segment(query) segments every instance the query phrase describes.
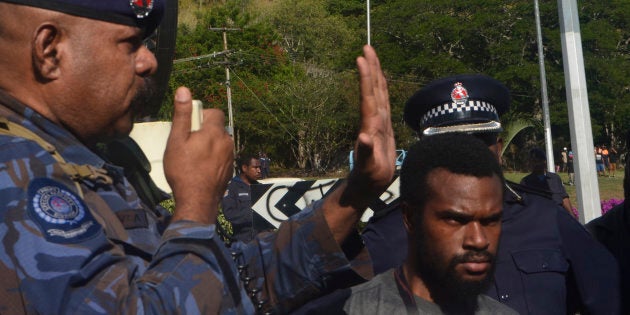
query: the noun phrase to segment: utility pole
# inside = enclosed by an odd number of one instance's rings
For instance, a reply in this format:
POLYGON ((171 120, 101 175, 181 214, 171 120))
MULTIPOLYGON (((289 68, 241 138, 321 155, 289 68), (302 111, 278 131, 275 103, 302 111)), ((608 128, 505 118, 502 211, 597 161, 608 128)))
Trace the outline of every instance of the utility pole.
POLYGON ((555 167, 554 155, 552 138, 550 121, 549 104, 547 89, 546 75, 544 57, 541 26, 539 8, 538 0, 534 0, 535 8, 535 17, 537 33, 538 51, 540 74, 541 90, 544 126, 545 132, 546 153, 547 161, 547 168, 548 172, 556 172, 555 167))
MULTIPOLYGON (((234 138, 234 133, 233 116, 231 96, 231 89, 230 76, 229 63, 226 55, 224 55, 224 59, 226 76, 226 80, 225 82, 227 95, 228 105, 228 126, 227 130, 230 135, 234 138)), ((209 30, 214 31, 221 31, 223 35, 223 40, 224 52, 228 52, 227 35, 227 31, 241 31, 241 28, 227 28, 209 28, 209 30)), ((236 150, 234 147, 234 151, 236 150)))

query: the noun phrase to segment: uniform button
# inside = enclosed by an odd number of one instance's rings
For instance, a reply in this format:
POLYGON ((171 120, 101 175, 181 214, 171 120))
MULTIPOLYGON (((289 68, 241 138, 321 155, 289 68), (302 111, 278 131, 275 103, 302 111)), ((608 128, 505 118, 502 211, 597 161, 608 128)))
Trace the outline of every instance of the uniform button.
POLYGON ((246 263, 245 265, 241 265, 237 266, 237 267, 239 274, 239 275, 243 273, 246 269, 247 270, 248 265, 246 263))
POLYGON ((249 284, 252 279, 251 277, 242 277, 241 279, 245 286, 248 286, 249 284))
POLYGON ((501 301, 507 301, 509 298, 509 294, 505 294, 503 295, 502 295, 499 297, 501 301))
POLYGON ((547 263, 543 263, 542 266, 543 269, 547 269, 548 268, 548 264, 547 263))

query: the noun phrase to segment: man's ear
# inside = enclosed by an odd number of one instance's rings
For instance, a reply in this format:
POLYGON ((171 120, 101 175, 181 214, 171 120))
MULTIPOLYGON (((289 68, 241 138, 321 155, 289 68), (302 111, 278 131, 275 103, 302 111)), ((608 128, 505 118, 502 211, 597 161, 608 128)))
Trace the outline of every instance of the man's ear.
POLYGON ((59 65, 60 59, 60 55, 59 44, 61 40, 61 33, 59 27, 56 25, 48 23, 40 25, 35 32, 32 49, 33 67, 38 79, 47 80, 54 80, 58 78, 60 74, 60 69, 59 65))

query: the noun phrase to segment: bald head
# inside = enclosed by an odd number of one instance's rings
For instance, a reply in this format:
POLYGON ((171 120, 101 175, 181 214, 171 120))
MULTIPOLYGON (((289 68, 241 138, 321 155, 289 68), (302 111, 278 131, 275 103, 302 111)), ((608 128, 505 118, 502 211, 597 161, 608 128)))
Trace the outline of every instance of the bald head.
POLYGON ((16 5, 0 1, 0 74, 0 89, 48 119, 60 125, 75 135, 80 141, 89 146, 112 137, 127 135, 132 127, 134 106, 142 105, 148 91, 146 78, 154 73, 157 67, 155 57, 143 44, 145 33, 143 28, 50 10, 24 5, 16 5))

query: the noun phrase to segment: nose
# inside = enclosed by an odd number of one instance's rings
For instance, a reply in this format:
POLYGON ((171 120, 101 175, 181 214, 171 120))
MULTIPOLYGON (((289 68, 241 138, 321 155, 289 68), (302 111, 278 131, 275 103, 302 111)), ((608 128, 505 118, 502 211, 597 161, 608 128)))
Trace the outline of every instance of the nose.
POLYGON ((157 61, 154 55, 148 48, 143 45, 143 46, 139 48, 138 53, 136 59, 136 63, 135 65, 137 74, 143 77, 147 77, 153 75, 157 70, 157 61))
POLYGON ((473 221, 469 223, 466 229, 465 233, 466 233, 464 241, 464 248, 474 250, 484 250, 488 248, 490 243, 489 242, 484 226, 478 222, 473 221))

